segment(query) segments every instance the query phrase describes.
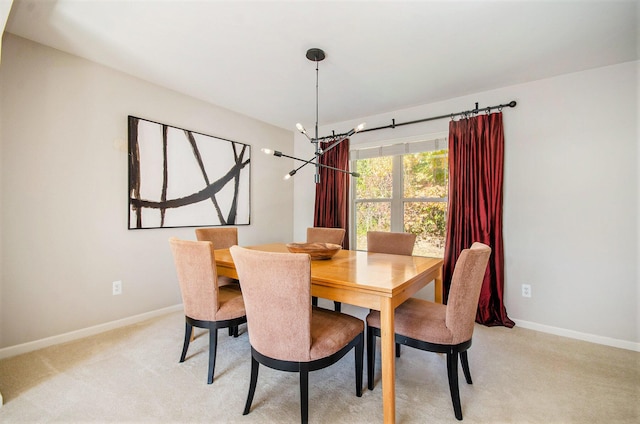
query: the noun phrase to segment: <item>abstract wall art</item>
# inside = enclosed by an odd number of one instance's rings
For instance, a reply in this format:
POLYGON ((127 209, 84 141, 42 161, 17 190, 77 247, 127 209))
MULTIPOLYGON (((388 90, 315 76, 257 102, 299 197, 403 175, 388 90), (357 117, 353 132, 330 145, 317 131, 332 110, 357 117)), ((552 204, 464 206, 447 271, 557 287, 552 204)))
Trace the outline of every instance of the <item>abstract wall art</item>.
POLYGON ((164 228, 205 226, 248 225, 250 221, 250 169, 251 149, 250 145, 207 135, 135 117, 128 116, 129 153, 129 229, 164 228))

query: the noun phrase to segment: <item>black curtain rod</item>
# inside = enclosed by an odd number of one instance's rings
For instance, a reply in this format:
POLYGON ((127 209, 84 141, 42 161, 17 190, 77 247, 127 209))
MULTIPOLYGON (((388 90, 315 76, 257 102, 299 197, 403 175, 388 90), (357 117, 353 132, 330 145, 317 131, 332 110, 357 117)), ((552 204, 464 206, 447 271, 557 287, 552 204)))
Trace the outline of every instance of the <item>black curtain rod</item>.
MULTIPOLYGON (((361 133, 391 128, 392 129, 401 126, 419 123, 446 118, 450 118, 452 119, 456 116, 462 115, 466 116, 483 112, 489 112, 495 109, 501 109, 506 107, 510 107, 512 108, 516 106, 516 101, 508 102, 510 103, 480 108, 479 109, 477 101, 475 104, 475 108, 471 110, 454 113, 411 121, 396 124, 395 119, 392 119, 392 124, 373 128, 364 129, 360 131, 361 133)), ((322 141, 322 140, 345 136, 346 133, 337 135, 334 133, 333 135, 320 138, 318 140, 322 141)))

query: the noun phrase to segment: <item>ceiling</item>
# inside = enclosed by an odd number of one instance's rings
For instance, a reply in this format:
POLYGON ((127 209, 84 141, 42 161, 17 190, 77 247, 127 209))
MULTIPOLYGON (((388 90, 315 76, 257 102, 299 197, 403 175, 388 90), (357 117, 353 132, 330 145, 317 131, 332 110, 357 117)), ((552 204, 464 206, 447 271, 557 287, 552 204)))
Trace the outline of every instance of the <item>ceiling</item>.
POLYGON ((105 0, 14 0, 5 31, 110 67, 151 82, 287 129, 293 129, 297 121, 311 128, 315 119, 316 64, 304 57, 308 48, 322 48, 328 57, 319 64, 319 120, 321 125, 363 117, 554 76, 638 59, 638 1, 321 1, 105 0))

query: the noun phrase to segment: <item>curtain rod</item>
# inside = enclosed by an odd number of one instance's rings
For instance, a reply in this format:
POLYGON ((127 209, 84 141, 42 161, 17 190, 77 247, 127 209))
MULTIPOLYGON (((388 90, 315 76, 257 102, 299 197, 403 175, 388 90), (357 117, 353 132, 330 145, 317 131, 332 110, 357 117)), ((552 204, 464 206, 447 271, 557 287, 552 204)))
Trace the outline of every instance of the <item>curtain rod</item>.
MULTIPOLYGON (((422 119, 399 123, 395 123, 395 119, 392 119, 392 124, 373 128, 364 129, 359 131, 361 133, 385 129, 394 128, 401 126, 419 123, 446 118, 450 118, 452 119, 456 116, 462 115, 466 116, 479 113, 480 112, 485 112, 489 113, 491 110, 500 109, 507 107, 511 107, 512 108, 516 106, 516 101, 512 101, 508 103, 481 108, 478 107, 478 102, 475 103, 475 109, 470 110, 422 119)), ((319 140, 331 139, 337 137, 345 136, 347 133, 335 135, 335 131, 333 135, 320 138, 319 140)))

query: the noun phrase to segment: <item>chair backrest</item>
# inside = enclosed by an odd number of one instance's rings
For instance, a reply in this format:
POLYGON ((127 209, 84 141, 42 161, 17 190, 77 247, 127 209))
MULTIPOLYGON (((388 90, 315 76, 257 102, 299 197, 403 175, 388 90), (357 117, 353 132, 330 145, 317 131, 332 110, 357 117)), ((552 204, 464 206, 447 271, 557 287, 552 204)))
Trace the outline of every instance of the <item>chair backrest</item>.
POLYGON ((312 242, 331 243, 333 244, 342 245, 344 239, 345 233, 345 229, 341 228, 313 227, 309 227, 307 230, 307 242, 311 243, 312 242))
POLYGON ((464 249, 457 259, 453 274, 447 303, 446 318, 446 326, 453 334, 453 344, 461 343, 468 340, 472 337, 477 310, 479 297, 491 252, 491 247, 475 241, 470 249, 464 249))
POLYGON ((233 246, 230 250, 239 278, 242 283, 242 291, 245 305, 250 343, 255 350, 271 358, 288 361, 304 362, 310 360, 311 336, 311 260, 308 254, 265 252, 233 246))
POLYGON ((207 241, 182 240, 172 237, 169 241, 174 260, 186 316, 194 319, 206 321, 215 321, 218 308, 218 290, 216 266, 212 243, 207 241))
POLYGON ((197 240, 202 241, 209 241, 213 243, 214 249, 225 249, 238 244, 237 227, 218 227, 216 228, 197 228, 195 232, 197 240))
POLYGON ((367 234, 367 251, 372 252, 412 256, 416 238, 416 234, 397 232, 368 231, 367 234))

